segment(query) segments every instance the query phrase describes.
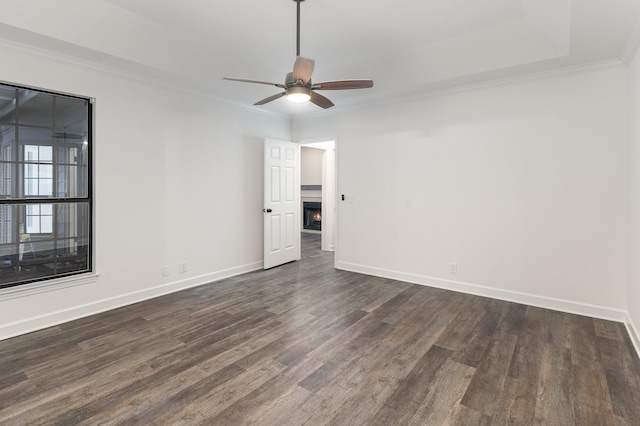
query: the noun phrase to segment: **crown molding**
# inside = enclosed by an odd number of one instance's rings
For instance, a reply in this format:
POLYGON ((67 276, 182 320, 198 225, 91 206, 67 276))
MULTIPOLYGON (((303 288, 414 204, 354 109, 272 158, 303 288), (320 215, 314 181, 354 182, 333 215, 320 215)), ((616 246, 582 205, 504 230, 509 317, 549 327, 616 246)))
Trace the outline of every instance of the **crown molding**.
POLYGON ((414 88, 412 92, 387 96, 369 101, 362 100, 348 106, 339 106, 326 110, 292 113, 274 111, 226 99, 201 87, 197 87, 197 82, 180 81, 173 75, 160 75, 152 69, 136 71, 99 61, 56 52, 8 39, 0 39, 0 47, 45 58, 51 60, 82 67, 142 83, 188 94, 215 102, 243 109, 254 114, 274 117, 287 118, 292 121, 317 116, 331 116, 338 113, 362 109, 371 106, 391 105, 496 86, 559 76, 617 66, 628 66, 640 47, 640 23, 634 29, 620 58, 588 63, 520 73, 515 75, 499 77, 492 76, 479 77, 478 81, 472 82, 456 79, 445 81, 434 82, 426 86, 414 88))
POLYGON ((346 106, 338 106, 330 109, 294 115, 294 119, 299 118, 303 119, 321 116, 329 116, 344 112, 358 110, 369 107, 386 106, 429 99, 435 97, 444 96, 505 85, 539 80, 598 70, 625 66, 621 59, 611 59, 602 61, 592 62, 584 64, 572 65, 502 77, 487 79, 469 83, 452 81, 444 82, 442 87, 430 87, 416 88, 413 92, 381 98, 367 102, 362 102, 346 106))
POLYGON ((634 27, 621 53, 620 57, 623 63, 627 66, 629 66, 635 57, 640 47, 640 20, 634 27))
MULTIPOLYGON (((287 119, 291 118, 289 114, 258 108, 254 106, 226 99, 215 94, 203 87, 198 87, 197 82, 180 81, 173 75, 161 75, 156 71, 152 69, 136 71, 127 68, 125 63, 122 67, 100 61, 53 51, 29 44, 7 39, 0 38, 0 49, 5 49, 34 56, 68 65, 79 67, 143 84, 194 96, 199 98, 248 111, 254 114, 272 117, 278 117, 287 119)), ((28 84, 28 82, 13 82, 13 84, 28 84)), ((136 67, 134 63, 128 65, 136 67)))

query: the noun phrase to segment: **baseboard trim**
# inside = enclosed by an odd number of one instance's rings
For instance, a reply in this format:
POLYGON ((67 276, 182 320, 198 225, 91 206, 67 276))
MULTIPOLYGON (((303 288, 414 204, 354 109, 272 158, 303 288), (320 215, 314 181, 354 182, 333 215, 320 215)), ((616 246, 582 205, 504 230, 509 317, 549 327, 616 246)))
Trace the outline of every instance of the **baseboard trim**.
POLYGON ((261 269, 263 268, 263 262, 259 261, 244 265, 168 283, 164 283, 153 287, 129 293, 50 313, 40 316, 28 318, 0 326, 0 340, 7 339, 92 315, 126 306, 175 292, 195 287, 261 269))
POLYGON ((638 328, 629 315, 628 314, 625 323, 626 328, 629 335, 636 351, 640 358, 640 333, 638 328))
POLYGON ((625 311, 594 305, 547 297, 495 288, 463 282, 450 280, 373 267, 346 262, 336 262, 336 268, 359 273, 391 279, 448 290, 517 303, 529 305, 568 313, 581 315, 624 323, 626 324, 628 317, 625 311))
MULTIPOLYGON (((640 357, 640 334, 639 329, 627 313, 621 310, 535 295, 498 289, 474 284, 437 278, 338 261, 334 265, 338 269, 454 291, 550 309, 575 314, 620 322, 624 323, 637 353, 640 357)), ((186 289, 208 284, 263 268, 263 263, 260 261, 211 273, 159 285, 146 289, 38 316, 0 326, 0 341, 110 310, 115 309, 186 289)))

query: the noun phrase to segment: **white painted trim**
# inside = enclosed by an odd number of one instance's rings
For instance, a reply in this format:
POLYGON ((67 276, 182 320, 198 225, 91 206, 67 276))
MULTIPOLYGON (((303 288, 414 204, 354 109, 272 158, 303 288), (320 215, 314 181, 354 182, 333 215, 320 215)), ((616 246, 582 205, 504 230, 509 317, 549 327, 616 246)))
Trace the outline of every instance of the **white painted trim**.
POLYGON ((629 66, 633 60, 638 51, 640 47, 640 21, 634 27, 620 55, 621 59, 625 65, 629 66))
POLYGON ((149 288, 85 304, 35 317, 27 318, 12 323, 0 325, 0 340, 6 339, 46 328, 88 316, 111 310, 190 288, 195 287, 261 269, 263 265, 262 261, 252 263, 186 279, 163 284, 149 288))
MULTIPOLYGON (((125 79, 149 86, 153 86, 182 93, 186 93, 193 96, 215 102, 230 105, 262 115, 271 117, 276 116, 291 118, 291 114, 269 110, 224 98, 215 94, 209 90, 204 90, 201 85, 190 85, 151 73, 138 72, 93 60, 78 57, 45 49, 32 45, 12 40, 0 38, 0 47, 20 53, 25 53, 61 63, 85 68, 91 70, 101 72, 119 78, 125 79)), ((9 84, 20 85, 36 86, 22 82, 8 82, 9 84)))
POLYGON ((0 38, 0 48, 10 49, 22 53, 26 53, 68 64, 84 67, 141 83, 181 92, 209 100, 237 107, 267 116, 288 117, 292 122, 297 116, 307 117, 338 114, 347 111, 361 108, 365 105, 387 105, 424 99, 437 96, 532 80, 541 79, 614 66, 624 65, 628 66, 640 45, 640 22, 632 33, 620 57, 606 60, 534 71, 524 72, 520 74, 501 77, 489 77, 475 82, 453 81, 443 87, 430 87, 430 85, 439 82, 432 82, 422 87, 414 87, 410 93, 390 95, 389 97, 373 101, 365 100, 356 104, 345 106, 336 106, 330 109, 321 109, 314 111, 298 113, 294 112, 277 112, 236 101, 232 101, 207 90, 202 89, 201 84, 195 87, 184 82, 175 81, 167 76, 138 72, 93 60, 78 57, 65 53, 60 53, 29 44, 13 40, 0 38))
POLYGON ((310 147, 323 150, 322 167, 322 187, 321 196, 323 212, 323 217, 329 217, 328 226, 323 221, 323 227, 322 231, 317 233, 322 234, 321 243, 321 248, 323 251, 336 252, 338 214, 337 213, 338 200, 337 171, 337 136, 335 137, 319 137, 302 139, 298 141, 301 147, 310 147), (333 149, 332 161, 327 162, 327 155, 333 149), (333 212, 327 215, 325 209, 333 210, 333 212))
POLYGON ((46 280, 7 288, 0 290, 0 302, 8 300, 31 296, 37 294, 46 292, 55 291, 65 288, 94 283, 98 280, 99 274, 95 273, 87 273, 66 277, 46 280))
POLYGON ((463 84, 458 84, 441 89, 428 89, 421 93, 424 95, 420 97, 420 92, 416 91, 415 95, 407 95, 405 100, 418 99, 446 95, 508 85, 559 77, 580 73, 588 72, 623 66, 623 62, 619 59, 609 59, 600 61, 543 70, 528 72, 520 74, 463 84))
MULTIPOLYGON (((365 106, 369 107, 401 104, 409 102, 424 100, 439 96, 444 96, 495 87, 524 82, 534 81, 591 71, 616 67, 626 66, 622 59, 615 58, 600 61, 527 72, 520 74, 483 79, 473 82, 457 81, 453 80, 449 81, 432 82, 420 87, 414 87, 410 93, 399 93, 374 100, 364 100, 358 103, 345 106, 336 105, 335 107, 304 113, 301 118, 307 118, 317 116, 330 116, 340 114, 344 112, 358 110, 365 106), (444 83, 444 86, 431 87, 429 84, 444 83)), ((298 117, 294 115, 294 120, 298 117)))
POLYGON ((474 284, 390 270, 345 262, 337 262, 336 268, 345 270, 422 285, 485 297, 544 308, 574 314, 625 323, 629 321, 625 311, 611 308, 542 296, 501 289, 474 284))
POLYGON ((638 328, 628 314, 627 315, 625 325, 632 342, 639 357, 640 357, 640 332, 638 328))

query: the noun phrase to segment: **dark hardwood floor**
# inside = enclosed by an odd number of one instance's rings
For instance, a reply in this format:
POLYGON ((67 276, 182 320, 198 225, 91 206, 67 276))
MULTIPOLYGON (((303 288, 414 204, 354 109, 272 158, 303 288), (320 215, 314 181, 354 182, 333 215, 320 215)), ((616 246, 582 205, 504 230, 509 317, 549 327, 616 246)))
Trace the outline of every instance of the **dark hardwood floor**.
POLYGON ((319 251, 319 236, 303 234, 303 260, 267 271, 260 271, 188 290, 0 342, 0 424, 71 424, 344 425, 487 425, 491 424, 604 425, 640 425, 640 361, 622 324, 373 277, 333 269, 333 254, 319 251))

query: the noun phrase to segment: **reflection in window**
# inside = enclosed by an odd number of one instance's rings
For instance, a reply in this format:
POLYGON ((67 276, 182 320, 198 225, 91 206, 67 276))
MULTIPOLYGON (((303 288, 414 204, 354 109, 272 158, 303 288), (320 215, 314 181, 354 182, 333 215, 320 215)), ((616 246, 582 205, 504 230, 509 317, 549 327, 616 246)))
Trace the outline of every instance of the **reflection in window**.
MULTIPOLYGON (((51 196, 53 179, 52 170, 52 146, 44 146, 24 145, 25 152, 24 156, 25 160, 25 196, 51 196)), ((51 233, 53 220, 52 209, 52 204, 39 205, 27 205, 26 224, 26 233, 30 234, 51 233)))
POLYGON ((91 159, 91 103, 89 99, 0 84, 0 288, 68 275, 92 271, 91 244, 91 211, 92 197, 90 181, 91 159))
POLYGON ((25 151, 24 155, 25 163, 25 195, 30 196, 52 196, 53 173, 52 156, 52 146, 41 146, 25 145, 25 151))
POLYGON ((26 233, 29 234, 52 233, 53 215, 53 205, 49 204, 37 204, 35 205, 27 205, 26 222, 26 233))

